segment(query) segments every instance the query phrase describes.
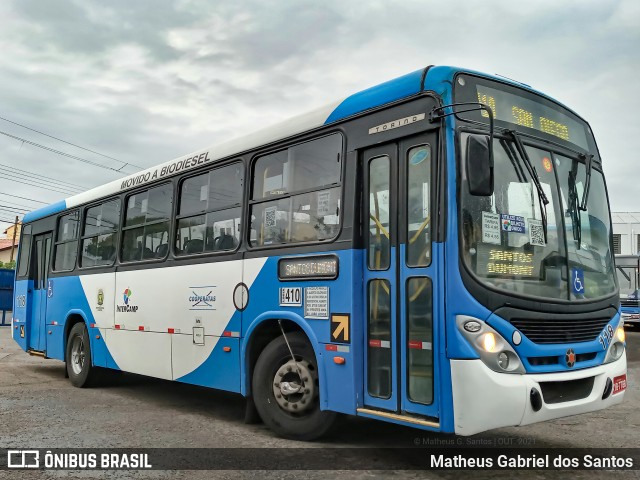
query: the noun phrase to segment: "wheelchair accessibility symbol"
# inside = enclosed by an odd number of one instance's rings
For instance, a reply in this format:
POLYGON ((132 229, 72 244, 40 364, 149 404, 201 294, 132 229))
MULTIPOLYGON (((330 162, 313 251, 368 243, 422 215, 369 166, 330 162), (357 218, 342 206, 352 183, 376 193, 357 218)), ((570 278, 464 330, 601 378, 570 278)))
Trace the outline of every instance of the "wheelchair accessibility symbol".
POLYGON ((584 270, 575 268, 572 271, 571 278, 572 286, 572 290, 574 294, 579 295, 584 294, 584 270))

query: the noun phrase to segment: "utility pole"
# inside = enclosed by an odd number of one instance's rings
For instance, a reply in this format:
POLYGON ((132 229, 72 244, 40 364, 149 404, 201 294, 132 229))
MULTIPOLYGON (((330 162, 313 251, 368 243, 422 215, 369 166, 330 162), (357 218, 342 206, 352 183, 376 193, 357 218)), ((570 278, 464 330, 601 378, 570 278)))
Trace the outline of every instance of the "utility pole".
POLYGON ((19 219, 18 215, 17 217, 16 215, 15 219, 13 235, 10 260, 11 263, 14 259, 14 255, 15 243, 17 234, 17 230, 19 219))

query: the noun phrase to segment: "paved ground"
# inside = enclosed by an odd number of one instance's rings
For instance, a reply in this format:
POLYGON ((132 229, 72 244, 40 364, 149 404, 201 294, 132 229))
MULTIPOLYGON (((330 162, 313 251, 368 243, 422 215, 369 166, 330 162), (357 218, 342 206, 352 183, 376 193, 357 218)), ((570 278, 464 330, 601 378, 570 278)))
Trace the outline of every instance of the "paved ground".
MULTIPOLYGON (((61 362, 31 357, 20 350, 11 338, 9 328, 0 328, 0 448, 87 448, 119 447, 123 448, 186 447, 301 447, 300 443, 276 438, 264 425, 245 425, 242 420, 244 409, 240 396, 128 374, 113 375, 100 388, 74 389, 64 377, 64 366, 61 362)), ((608 410, 521 428, 507 428, 468 438, 470 442, 524 440, 538 447, 638 447, 640 443, 640 331, 628 332, 629 385, 624 403, 608 410)), ((342 417, 330 437, 310 445, 314 447, 412 446, 417 438, 436 442, 449 437, 359 418, 342 417)), ((390 478, 453 478, 468 476, 472 472, 424 472, 403 470, 390 473, 381 471, 343 472, 257 472, 253 471, 183 472, 120 472, 118 478, 262 478, 266 475, 275 478, 390 478)), ((113 472, 5 472, 4 478, 114 478, 113 472)), ((473 472, 473 478, 513 478, 514 472, 473 472)), ((558 478, 557 471, 518 473, 518 478, 558 478)), ((603 472, 575 472, 572 478, 602 478, 603 472)), ((640 471, 618 474, 624 478, 640 478, 640 471)), ((335 465, 344 464, 345 459, 336 454, 335 465)), ((290 468, 295 471, 295 461, 290 468)))

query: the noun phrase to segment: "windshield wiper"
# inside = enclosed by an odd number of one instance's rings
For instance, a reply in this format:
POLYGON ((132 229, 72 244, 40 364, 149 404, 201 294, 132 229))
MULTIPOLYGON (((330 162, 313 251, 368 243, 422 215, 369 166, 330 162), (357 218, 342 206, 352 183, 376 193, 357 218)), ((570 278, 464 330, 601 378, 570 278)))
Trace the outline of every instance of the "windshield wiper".
POLYGON ((569 212, 572 222, 573 235, 574 239, 577 243, 577 249, 579 250, 581 246, 581 219, 579 211, 578 196, 576 176, 577 164, 574 162, 575 169, 572 169, 569 173, 568 179, 569 195, 568 202, 569 212))
POLYGON ((593 155, 589 154, 590 155, 581 154, 579 157, 585 161, 585 185, 583 193, 582 202, 581 200, 580 210, 585 211, 587 210, 587 205, 589 194, 591 178, 592 169, 592 165, 593 155))
POLYGON ((547 243, 547 216, 546 207, 549 203, 549 200, 544 192, 538 176, 536 168, 532 164, 524 146, 515 130, 509 130, 505 133, 511 137, 516 147, 516 151, 522 160, 532 180, 538 195, 545 244, 547 243))

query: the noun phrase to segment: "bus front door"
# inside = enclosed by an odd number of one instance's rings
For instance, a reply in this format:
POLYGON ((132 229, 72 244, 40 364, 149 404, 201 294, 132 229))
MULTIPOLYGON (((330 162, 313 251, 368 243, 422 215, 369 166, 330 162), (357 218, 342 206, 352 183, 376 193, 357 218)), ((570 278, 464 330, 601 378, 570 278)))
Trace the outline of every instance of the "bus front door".
POLYGON ((29 349, 35 351, 44 352, 46 345, 46 310, 49 287, 49 268, 52 240, 51 232, 35 236, 32 245, 32 262, 30 271, 33 284, 32 290, 28 292, 31 296, 30 303, 31 307, 28 321, 29 341, 29 349))
POLYGON ((432 243, 433 182, 435 165, 432 159, 436 151, 436 134, 424 134, 397 142, 376 147, 364 152, 364 199, 365 225, 364 286, 365 330, 364 413, 392 417, 418 417, 418 421, 434 427, 438 427, 438 336, 442 328, 435 319, 444 317, 438 314, 442 304, 438 286, 442 252, 441 244, 432 243))

